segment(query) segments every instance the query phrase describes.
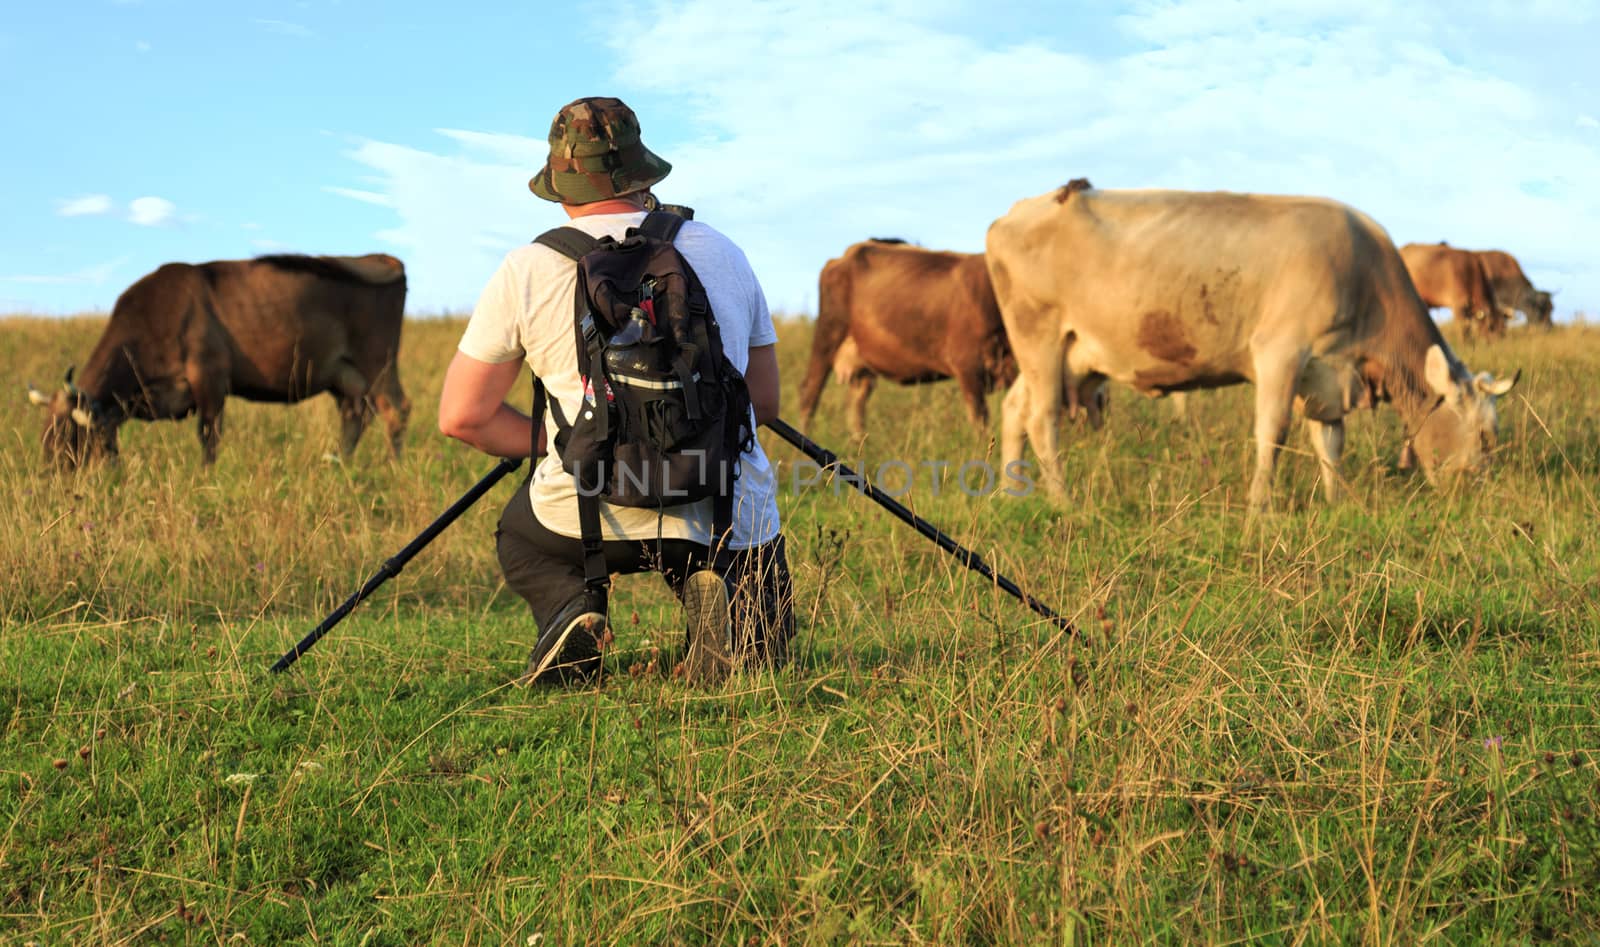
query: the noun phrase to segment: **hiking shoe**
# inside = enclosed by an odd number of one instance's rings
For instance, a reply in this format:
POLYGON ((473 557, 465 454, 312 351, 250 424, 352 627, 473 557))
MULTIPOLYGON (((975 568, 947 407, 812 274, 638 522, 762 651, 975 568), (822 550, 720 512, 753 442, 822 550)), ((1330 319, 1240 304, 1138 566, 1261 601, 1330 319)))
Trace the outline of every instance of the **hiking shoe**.
POLYGON ((541 634, 530 654, 528 664, 521 681, 526 684, 551 682, 560 683, 588 680, 600 670, 600 642, 606 630, 606 616, 602 613, 585 609, 585 599, 580 596, 568 604, 541 634))
POLYGON ((689 575, 684 585, 683 600, 688 626, 688 644, 683 665, 685 681, 696 684, 713 684, 725 678, 734 664, 730 652, 731 624, 727 588, 722 578, 712 570, 701 570, 689 575))

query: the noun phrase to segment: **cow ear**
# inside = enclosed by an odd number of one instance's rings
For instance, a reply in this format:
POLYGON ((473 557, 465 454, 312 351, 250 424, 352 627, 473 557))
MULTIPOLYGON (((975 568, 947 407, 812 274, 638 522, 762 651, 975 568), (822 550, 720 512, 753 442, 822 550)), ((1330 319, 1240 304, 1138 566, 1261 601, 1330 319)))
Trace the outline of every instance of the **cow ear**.
POLYGON ((29 383, 27 386, 27 393, 29 401, 33 404, 38 405, 48 405, 50 402, 50 396, 29 383))
POLYGON ((93 426, 93 417, 90 412, 82 408, 74 408, 71 413, 72 419, 80 426, 86 429, 91 429, 93 426))
POLYGON ((1488 372, 1482 372, 1475 379, 1476 388, 1483 393, 1498 397, 1509 393, 1520 378, 1520 369, 1518 369, 1511 378, 1495 380, 1488 372))
POLYGON ((1425 379, 1436 394, 1445 397, 1459 396, 1460 389, 1457 384, 1450 358, 1439 344, 1433 344, 1427 351, 1425 361, 1425 379))

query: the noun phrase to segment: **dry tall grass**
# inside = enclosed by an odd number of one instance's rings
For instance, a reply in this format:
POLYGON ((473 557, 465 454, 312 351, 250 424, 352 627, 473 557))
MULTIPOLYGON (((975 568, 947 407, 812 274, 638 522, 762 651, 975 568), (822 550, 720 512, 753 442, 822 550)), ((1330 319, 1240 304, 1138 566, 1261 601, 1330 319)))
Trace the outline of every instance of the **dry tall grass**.
MULTIPOLYGON (((418 409, 399 464, 370 431, 352 463, 333 464, 338 422, 326 398, 292 408, 230 401, 218 465, 204 470, 192 422, 127 425, 121 466, 62 476, 40 466, 39 411, 22 398, 22 379, 46 385, 93 346, 97 320, 0 322, 0 359, 17 392, 0 409, 0 700, 0 939, 46 942, 245 941, 1054 943, 1155 941, 1496 942, 1600 937, 1600 605, 1600 426, 1595 413, 1600 331, 1575 327, 1462 350, 1471 367, 1525 373, 1503 410, 1503 443, 1490 479, 1444 496, 1394 469, 1399 425, 1388 411, 1352 420, 1346 463, 1354 499, 1326 507, 1298 431, 1279 471, 1283 512, 1244 532, 1242 502, 1251 455, 1248 388, 1196 395, 1189 423, 1118 389, 1105 432, 1070 431, 1065 502, 933 490, 921 461, 994 458, 947 385, 878 391, 865 444, 844 437, 842 390, 826 393, 815 437, 870 470, 892 458, 918 466, 908 502, 1080 626, 1079 639, 1062 635, 860 497, 822 485, 793 490, 799 455, 764 433, 779 467, 803 627, 793 668, 701 693, 659 675, 681 643, 676 606, 646 577, 618 583, 618 651, 603 687, 573 692, 509 688, 533 635, 521 605, 499 585, 490 535, 508 484, 482 502, 283 678, 263 669, 493 464, 434 433, 430 416, 460 321, 408 323, 401 376, 418 409)), ((810 329, 796 320, 781 327, 787 394, 801 374, 810 329)))

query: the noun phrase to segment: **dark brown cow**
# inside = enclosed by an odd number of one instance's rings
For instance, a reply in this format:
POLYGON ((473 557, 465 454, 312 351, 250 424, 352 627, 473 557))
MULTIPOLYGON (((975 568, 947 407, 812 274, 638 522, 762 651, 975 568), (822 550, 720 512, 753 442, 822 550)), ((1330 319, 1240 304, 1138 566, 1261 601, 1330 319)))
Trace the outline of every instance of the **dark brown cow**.
POLYGON ((43 437, 45 454, 73 466, 93 455, 117 456, 117 429, 126 419, 178 419, 197 413, 205 464, 214 463, 226 395, 259 401, 294 402, 325 391, 337 399, 342 421, 341 453, 350 455, 374 410, 383 416, 393 452, 398 456, 410 406, 400 384, 396 365, 406 290, 404 267, 395 257, 377 254, 357 257, 266 256, 251 260, 165 265, 134 283, 116 302, 104 332, 75 385, 69 368, 65 385, 52 396, 29 386, 29 399, 50 409, 43 437))
POLYGON ((801 427, 808 428, 831 369, 852 388, 848 423, 856 437, 865 433, 865 403, 878 376, 906 385, 954 377, 959 384, 971 422, 981 428, 988 424, 986 393, 1015 379, 1015 369, 982 255, 930 250, 891 240, 874 239, 851 245, 840 257, 827 261, 820 274, 818 312, 809 365, 800 390, 801 427))
POLYGON ((1407 244, 1400 249, 1400 254, 1418 295, 1429 308, 1449 308, 1468 337, 1478 335, 1486 339, 1502 337, 1506 329, 1506 319, 1497 302, 1489 279, 1477 254, 1441 243, 1435 244, 1407 244))
POLYGON ((1478 258, 1492 287, 1497 303, 1509 321, 1518 310, 1522 312, 1530 326, 1551 328, 1553 324, 1551 293, 1535 289, 1514 256, 1502 250, 1473 251, 1478 258))

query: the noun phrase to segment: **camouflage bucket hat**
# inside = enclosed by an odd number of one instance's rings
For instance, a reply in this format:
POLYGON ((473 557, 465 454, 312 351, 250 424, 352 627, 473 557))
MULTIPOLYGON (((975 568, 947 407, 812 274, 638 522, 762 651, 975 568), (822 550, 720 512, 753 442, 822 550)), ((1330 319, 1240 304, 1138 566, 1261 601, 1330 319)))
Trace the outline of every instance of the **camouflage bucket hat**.
POLYGON ((607 97, 582 97, 562 108, 553 121, 549 135, 550 151, 546 164, 529 182, 529 189, 539 197, 551 201, 574 204, 592 203, 647 188, 667 176, 672 165, 644 147, 640 139, 640 127, 634 112, 619 99, 607 97))

